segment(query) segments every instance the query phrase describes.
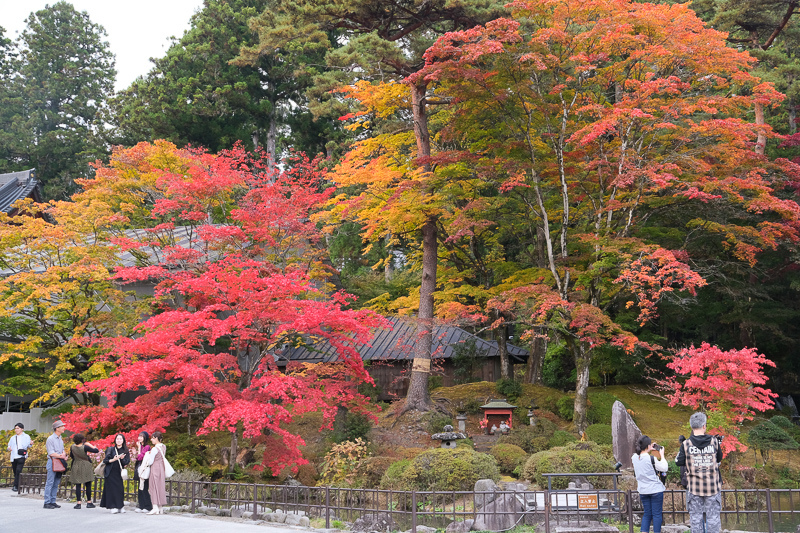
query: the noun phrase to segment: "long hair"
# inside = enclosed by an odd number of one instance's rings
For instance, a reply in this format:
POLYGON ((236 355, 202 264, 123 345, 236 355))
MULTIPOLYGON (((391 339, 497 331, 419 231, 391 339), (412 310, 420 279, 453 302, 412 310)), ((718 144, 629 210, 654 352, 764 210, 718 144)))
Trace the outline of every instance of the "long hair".
POLYGON ((146 431, 142 431, 141 433, 140 431, 140 436, 143 436, 143 439, 142 446, 147 445, 150 439, 150 436, 148 432, 146 431))
POLYGON ((652 441, 647 435, 642 435, 638 440, 635 446, 635 453, 640 454, 649 447, 652 441))

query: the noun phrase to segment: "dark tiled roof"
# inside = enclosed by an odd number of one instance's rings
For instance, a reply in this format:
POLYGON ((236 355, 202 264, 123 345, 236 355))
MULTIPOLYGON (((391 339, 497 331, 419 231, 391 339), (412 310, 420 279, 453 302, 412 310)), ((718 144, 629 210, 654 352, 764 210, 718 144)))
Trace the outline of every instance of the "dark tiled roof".
POLYGON ((36 200, 40 201, 38 189, 37 190, 38 182, 35 177, 35 173, 33 169, 29 170, 3 174, 0 174, 0 211, 7 213, 12 210, 12 204, 16 201, 27 197, 33 194, 36 200))
MULTIPOLYGON (((355 347, 363 360, 380 360, 384 361, 411 360, 413 356, 416 334, 413 320, 390 316, 389 320, 393 325, 392 329, 377 329, 370 342, 355 347)), ((454 347, 471 339, 474 340, 479 354, 486 357, 499 356, 498 343, 482 339, 458 327, 447 325, 436 325, 433 330, 433 350, 437 358, 451 358, 455 353, 454 347)), ((320 342, 315 345, 289 348, 283 352, 282 359, 300 362, 330 362, 338 359, 336 352, 327 342, 320 342)), ((507 348, 510 356, 517 362, 522 362, 528 357, 528 351, 508 343, 507 348)))

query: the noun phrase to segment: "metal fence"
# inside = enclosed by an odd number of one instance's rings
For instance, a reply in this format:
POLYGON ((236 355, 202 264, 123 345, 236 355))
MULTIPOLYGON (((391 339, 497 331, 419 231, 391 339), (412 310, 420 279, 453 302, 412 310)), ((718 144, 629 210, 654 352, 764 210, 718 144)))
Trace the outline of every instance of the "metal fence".
MULTIPOLYGON (((580 525, 597 520, 626 525, 631 533, 641 517, 641 507, 637 492, 621 490, 555 490, 512 492, 448 491, 400 491, 327 487, 315 487, 219 482, 167 480, 168 506, 185 506, 186 510, 197 513, 204 506, 248 511, 258 516, 268 512, 305 513, 310 519, 323 519, 326 528, 336 527, 368 514, 387 514, 397 525, 398 529, 411 529, 415 532, 418 525, 442 528, 454 521, 477 520, 507 525, 501 529, 509 529, 517 524, 538 525, 547 533, 556 525, 580 525)), ((724 528, 775 532, 795 530, 800 521, 800 489, 723 489, 722 519, 724 528)), ((685 491, 667 490, 664 497, 664 523, 686 523, 690 519, 685 509, 685 491)), ((45 467, 25 467, 20 480, 20 493, 41 494, 46 480, 45 467)), ((62 478, 58 496, 67 499, 74 498, 75 493, 67 472, 62 478)), ((125 500, 136 502, 137 482, 130 480, 125 483, 125 500)), ((0 485, 9 486, 13 480, 9 465, 0 468, 0 485)), ((93 488, 93 501, 99 502, 103 487, 103 479, 97 479, 93 488)))

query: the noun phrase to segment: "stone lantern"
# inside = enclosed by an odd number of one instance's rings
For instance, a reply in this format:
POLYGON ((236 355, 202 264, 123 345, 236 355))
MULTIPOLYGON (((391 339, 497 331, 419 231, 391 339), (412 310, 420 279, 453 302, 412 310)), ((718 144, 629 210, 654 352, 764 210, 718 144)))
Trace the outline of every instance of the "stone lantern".
POLYGON ((538 409, 538 405, 537 407, 535 400, 532 400, 528 411, 527 415, 529 419, 529 425, 533 427, 535 427, 536 426, 536 422, 535 409, 538 409))
POLYGON ((456 448, 456 440, 461 439, 466 439, 466 434, 454 431, 452 425, 445 425, 442 433, 437 433, 432 435, 431 438, 435 440, 440 440, 442 448, 452 449, 456 448))

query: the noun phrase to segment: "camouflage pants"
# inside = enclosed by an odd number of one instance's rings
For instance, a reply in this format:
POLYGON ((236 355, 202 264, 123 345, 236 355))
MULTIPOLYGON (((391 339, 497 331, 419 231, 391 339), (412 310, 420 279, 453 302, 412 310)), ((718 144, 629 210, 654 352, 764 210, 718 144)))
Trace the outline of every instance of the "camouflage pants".
POLYGON ((721 493, 711 496, 697 496, 687 491, 687 497, 686 501, 687 509, 690 514, 691 530, 692 533, 719 533, 721 529, 720 510, 721 512, 721 493), (703 526, 703 512, 706 516, 705 530, 703 526))

